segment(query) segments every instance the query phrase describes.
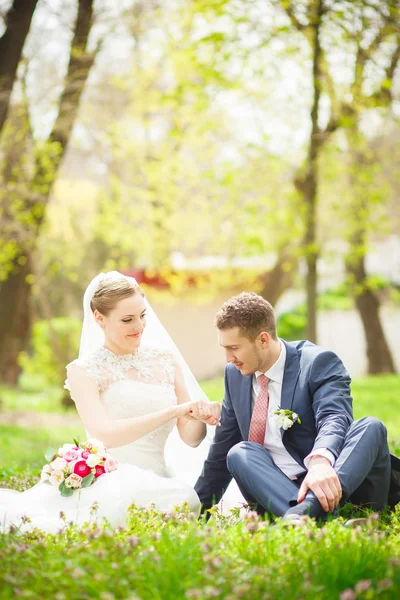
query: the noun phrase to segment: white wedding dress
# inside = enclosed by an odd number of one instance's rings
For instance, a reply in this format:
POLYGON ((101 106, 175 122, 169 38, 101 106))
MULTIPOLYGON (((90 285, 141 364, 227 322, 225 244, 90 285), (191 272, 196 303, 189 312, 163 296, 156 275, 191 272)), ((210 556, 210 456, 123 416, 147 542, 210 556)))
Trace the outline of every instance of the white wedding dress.
MULTIPOLYGON (((48 533, 57 533, 64 524, 60 517, 60 512, 64 513, 66 521, 80 525, 95 518, 90 510, 94 502, 98 502, 98 508, 95 514, 96 519, 106 518, 113 527, 125 525, 128 507, 133 503, 144 508, 154 503, 157 509, 169 512, 177 505, 188 503, 192 511, 199 513, 200 504, 196 493, 188 483, 173 477, 165 462, 164 450, 167 439, 175 424, 175 420, 171 420, 158 429, 128 445, 107 449, 118 462, 118 469, 100 476, 93 485, 78 492, 69 497, 62 497, 58 489, 48 483, 40 482, 28 490, 21 493, 9 490, 0 490, 0 531, 8 531, 12 523, 24 531, 36 527, 48 533), (30 523, 22 523, 20 518, 25 515, 29 517, 30 523)), ((102 347, 85 360, 77 360, 67 366, 77 365, 84 369, 89 377, 97 382, 101 399, 111 419, 120 419, 141 416, 161 410, 177 403, 174 385, 174 366, 171 352, 149 347, 140 347, 135 355, 118 356, 102 347)), ((62 444, 73 440, 59 440, 62 444)))

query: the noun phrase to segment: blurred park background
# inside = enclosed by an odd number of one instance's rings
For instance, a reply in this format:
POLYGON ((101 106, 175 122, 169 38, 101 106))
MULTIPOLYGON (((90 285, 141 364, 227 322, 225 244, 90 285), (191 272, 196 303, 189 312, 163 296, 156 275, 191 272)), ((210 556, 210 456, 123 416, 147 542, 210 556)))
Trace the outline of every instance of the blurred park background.
POLYGON ((118 0, 0 0, 0 416, 3 458, 11 451, 12 440, 21 439, 35 448, 45 429, 27 434, 23 427, 52 427, 50 438, 63 426, 79 427, 64 388, 65 366, 78 352, 84 288, 97 272, 116 269, 136 277, 163 322, 212 399, 221 399, 224 358, 213 325, 214 314, 226 298, 243 290, 259 292, 277 308, 279 335, 289 340, 307 338, 337 352, 354 378, 355 415, 372 414, 385 420, 392 437, 400 439, 400 204, 400 7, 394 0, 118 0))

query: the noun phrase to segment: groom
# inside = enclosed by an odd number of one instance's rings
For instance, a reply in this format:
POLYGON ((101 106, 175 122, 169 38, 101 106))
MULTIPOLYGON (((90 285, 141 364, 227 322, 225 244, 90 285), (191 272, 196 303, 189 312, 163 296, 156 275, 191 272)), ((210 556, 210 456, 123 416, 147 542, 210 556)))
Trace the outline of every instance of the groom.
POLYGON ((354 421, 350 391, 350 376, 337 355, 307 341, 285 342, 277 337, 275 313, 271 305, 256 293, 242 293, 226 301, 216 316, 219 342, 226 352, 225 390, 220 423, 195 488, 205 511, 219 501, 233 476, 247 502, 255 503, 260 511, 267 511, 295 522, 306 514, 312 517, 324 517, 346 501, 366 505, 379 510, 400 500, 398 488, 392 480, 394 474, 399 476, 398 459, 389 455, 385 425, 375 418, 367 417, 354 421), (286 421, 274 414, 278 409, 292 411, 286 414, 286 421))

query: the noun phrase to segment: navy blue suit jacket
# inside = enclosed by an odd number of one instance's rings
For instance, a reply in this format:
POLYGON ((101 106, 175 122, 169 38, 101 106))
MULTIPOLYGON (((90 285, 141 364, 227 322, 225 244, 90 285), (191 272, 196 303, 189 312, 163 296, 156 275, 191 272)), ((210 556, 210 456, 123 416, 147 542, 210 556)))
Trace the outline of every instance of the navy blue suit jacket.
MULTIPOLYGON (((307 341, 289 342, 282 341, 286 347, 287 352, 282 386, 281 407, 298 413, 302 424, 296 423, 286 431, 281 429, 283 443, 288 452, 299 463, 299 474, 305 472, 304 458, 314 449, 328 448, 336 458, 341 451, 345 436, 353 420, 352 401, 350 390, 350 376, 338 356, 331 351, 326 350, 307 341)), ((195 488, 204 509, 210 508, 213 504, 219 501, 232 478, 227 468, 226 459, 228 452, 235 444, 248 439, 252 408, 252 376, 243 376, 233 364, 227 364, 225 371, 225 390, 221 415, 221 426, 216 428, 215 437, 195 488)))

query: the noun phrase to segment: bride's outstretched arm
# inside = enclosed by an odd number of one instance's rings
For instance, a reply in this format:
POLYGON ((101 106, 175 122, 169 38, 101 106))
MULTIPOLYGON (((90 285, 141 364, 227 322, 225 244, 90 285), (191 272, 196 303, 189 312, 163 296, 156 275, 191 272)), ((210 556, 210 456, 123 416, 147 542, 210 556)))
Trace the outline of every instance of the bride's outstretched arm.
MULTIPOLYGON (((206 422, 213 425, 219 424, 220 408, 218 403, 212 403, 204 401, 191 402, 192 407, 189 413, 177 419, 177 426, 180 437, 187 444, 193 447, 197 447, 205 437, 207 432, 206 426, 206 422)), ((182 372, 179 364, 175 362, 175 389, 178 401, 178 406, 184 406, 190 403, 190 398, 187 390, 182 372)))
POLYGON ((103 442, 106 447, 113 448, 131 443, 153 431, 172 419, 179 418, 189 413, 194 403, 189 402, 169 407, 144 416, 120 419, 110 419, 100 399, 96 382, 87 375, 84 368, 73 364, 68 370, 68 379, 71 390, 71 396, 75 402, 80 417, 86 429, 93 436, 103 442))

